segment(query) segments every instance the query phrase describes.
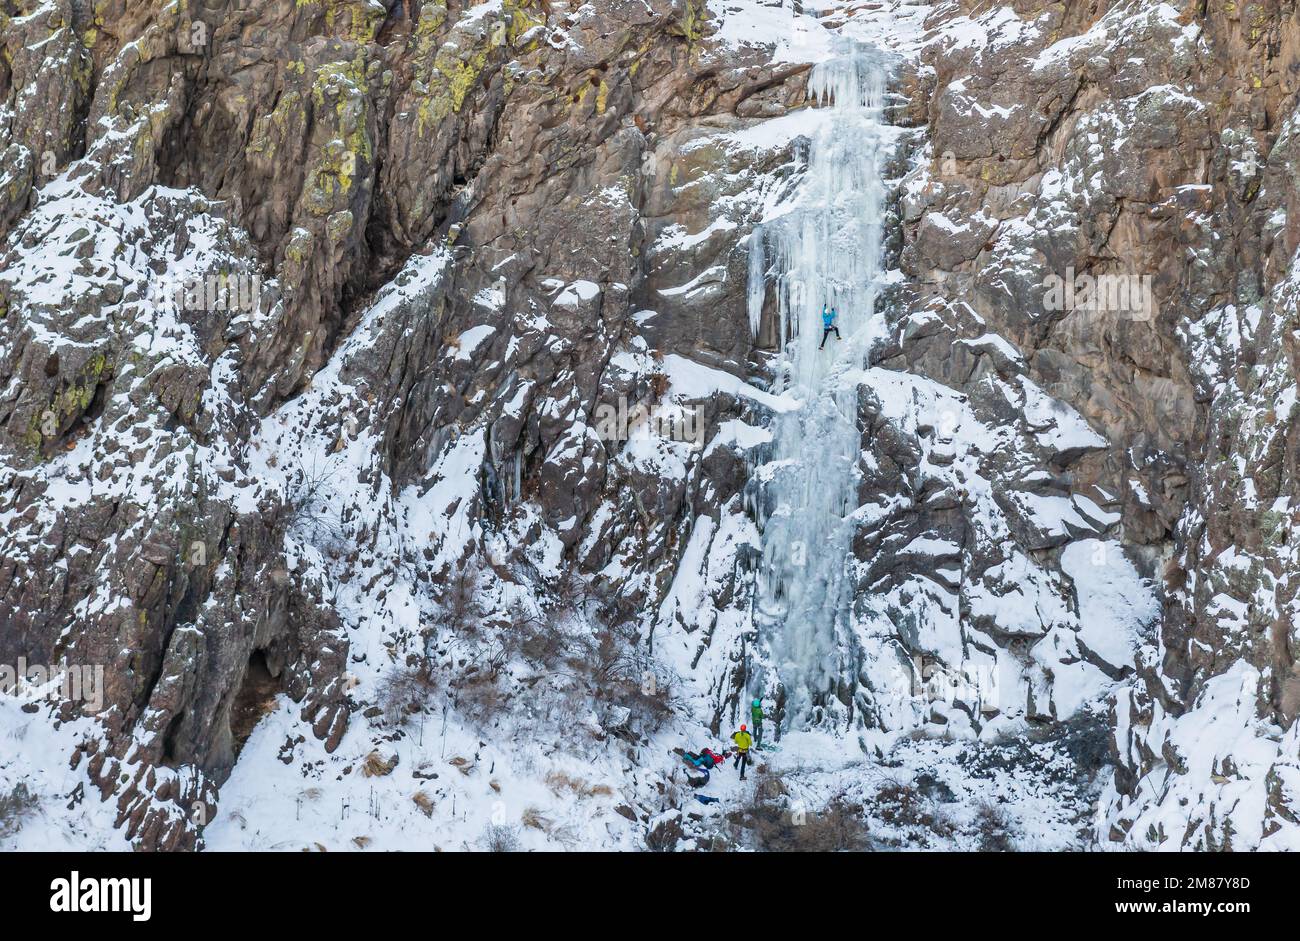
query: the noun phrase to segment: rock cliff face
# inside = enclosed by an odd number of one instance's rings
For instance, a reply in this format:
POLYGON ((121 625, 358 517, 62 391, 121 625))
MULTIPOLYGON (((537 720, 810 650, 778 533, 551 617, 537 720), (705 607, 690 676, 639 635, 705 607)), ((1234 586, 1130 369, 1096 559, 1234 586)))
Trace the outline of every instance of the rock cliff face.
MULTIPOLYGON (((1295 348, 1291 144, 1295 97, 1297 12, 1291 4, 1100 4, 1018 5, 976 17, 987 39, 937 48, 915 81, 929 126, 934 163, 907 216, 913 236, 905 261, 950 336, 990 328, 1014 343, 1026 375, 1080 412, 1110 445, 1071 467, 1071 486, 1103 495, 1127 552, 1158 588, 1158 632, 1136 657, 1137 681, 1119 695, 1114 718, 1118 762, 1100 840, 1205 849, 1291 845, 1295 701, 1295 348), (1052 311, 1037 292, 1047 276, 1066 274, 1151 276, 1151 303, 1052 311), (990 325, 966 326, 952 311, 954 294, 965 313, 990 325), (954 240, 945 221, 964 222, 954 240)), ((961 377, 934 352, 906 353, 909 364, 961 377)))
POLYGON ((1296 381, 1300 158, 1294 121, 1300 18, 1292 3, 892 3, 800 7, 756 0, 487 0, 271 0, 265 3, 7 0, 0 10, 0 663, 104 665, 103 700, 0 714, 42 748, 0 763, 0 783, 27 775, 50 797, 93 783, 108 811, 67 804, 76 821, 146 848, 469 846, 502 815, 528 844, 666 848, 769 841, 683 807, 671 747, 730 732, 751 695, 766 696, 784 744, 768 761, 782 800, 855 809, 880 845, 980 846, 976 802, 1004 805, 1022 847, 1295 848, 1300 840, 1296 381), (808 96, 810 69, 850 49, 877 48, 889 65, 879 338, 849 378, 862 442, 846 507, 852 526, 850 616, 833 681, 811 692, 827 722, 796 712, 751 607, 764 559, 760 483, 773 473, 781 368, 780 314, 754 245, 807 192, 809 142, 829 118, 808 96), (981 678, 918 696, 931 677, 981 678))

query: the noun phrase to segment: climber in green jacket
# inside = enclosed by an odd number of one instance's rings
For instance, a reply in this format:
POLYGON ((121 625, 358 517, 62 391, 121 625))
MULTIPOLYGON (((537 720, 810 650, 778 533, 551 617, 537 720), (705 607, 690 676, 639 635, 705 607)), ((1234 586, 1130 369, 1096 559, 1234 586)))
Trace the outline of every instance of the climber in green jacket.
POLYGON ((763 735, 763 724, 765 717, 760 699, 756 698, 752 700, 751 711, 751 715, 753 730, 754 728, 753 736, 756 747, 761 747, 763 735))

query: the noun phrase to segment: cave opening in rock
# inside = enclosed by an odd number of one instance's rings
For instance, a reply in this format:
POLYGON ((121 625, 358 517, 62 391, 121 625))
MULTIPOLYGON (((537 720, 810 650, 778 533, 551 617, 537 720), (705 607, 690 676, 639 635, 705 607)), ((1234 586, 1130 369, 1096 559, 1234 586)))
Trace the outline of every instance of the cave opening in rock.
POLYGON ((185 714, 182 710, 172 718, 164 734, 163 743, 163 762, 168 765, 175 765, 178 759, 177 746, 177 737, 185 714))
POLYGON ((259 721, 273 709, 276 697, 283 687, 280 678, 272 673, 263 650, 257 648, 250 656, 244 678, 231 710, 230 721, 234 752, 237 757, 259 721))

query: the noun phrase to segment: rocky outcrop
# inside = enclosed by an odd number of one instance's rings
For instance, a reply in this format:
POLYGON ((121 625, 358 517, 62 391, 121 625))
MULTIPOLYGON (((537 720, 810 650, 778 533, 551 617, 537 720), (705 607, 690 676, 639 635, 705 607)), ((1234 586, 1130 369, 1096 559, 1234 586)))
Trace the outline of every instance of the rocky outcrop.
MULTIPOLYGON (((345 782, 407 733, 384 726, 396 671, 424 690, 443 684, 451 712, 484 742, 512 714, 610 755, 628 789, 618 815, 663 847, 696 840, 655 768, 627 756, 669 714, 717 731, 737 717, 762 645, 749 612, 761 545, 754 495, 783 399, 771 393, 778 328, 770 300, 750 322, 750 233, 796 200, 806 170, 808 69, 836 35, 886 45, 900 58, 886 109, 898 132, 888 172, 886 333, 855 381, 862 440, 852 512, 853 635, 833 697, 869 755, 905 731, 1007 745, 1072 727, 1110 696, 1115 762, 1095 838, 1133 847, 1245 848, 1293 845, 1296 819, 1296 322, 1296 14, 1290 3, 1027 3, 845 4, 748 41, 777 7, 660 0, 572 5, 535 0, 276 0, 261 4, 33 0, 0 11, 0 661, 105 664, 105 701, 73 759, 115 804, 118 825, 140 848, 194 848, 212 817, 256 719, 285 696, 318 743, 290 731, 272 750, 291 774, 345 782), (916 686, 974 670, 977 680, 919 699, 916 686)), ((1066 759, 1039 748, 1033 761, 1057 775, 1066 759)), ((406 758, 370 781, 425 771, 406 758)), ((1070 802, 1096 797, 1072 781, 1070 802)))
MULTIPOLYGON (((516 553, 497 564, 532 568, 526 549, 554 533, 567 556, 591 573, 622 557, 647 579, 626 578, 633 603, 660 597, 676 564, 688 511, 712 513, 740 487, 736 468, 716 453, 706 460, 721 476, 707 484, 616 459, 592 428, 599 403, 655 403, 667 391, 663 353, 709 347, 721 368, 742 373, 749 350, 743 307, 743 246, 722 237, 693 247, 687 260, 717 263, 712 292, 659 295, 688 265, 655 259, 654 242, 673 226, 694 225, 722 193, 720 152, 678 156, 703 129, 737 127, 801 101, 800 68, 771 68, 761 56, 711 44, 707 14, 698 4, 635 3, 569 12, 534 3, 351 2, 187 5, 58 1, 5 12, 0 147, 5 153, 0 233, 9 230, 0 272, 4 552, 0 572, 0 660, 106 664, 102 736, 86 743, 87 767, 140 847, 192 847, 242 746, 231 717, 261 665, 330 749, 342 739, 360 694, 347 672, 357 615, 340 607, 340 585, 368 566, 371 597, 414 590, 434 606, 452 574, 484 551, 483 539, 424 529, 419 544, 395 552, 385 533, 409 524, 378 508, 404 488, 437 501, 450 456, 473 455, 467 492, 452 501, 476 531, 511 531, 516 553), (660 318, 653 357, 634 315, 653 298, 660 318), (353 480, 336 479, 354 444, 367 453, 353 480), (204 294, 211 277, 248 296, 204 294), (424 568, 408 585, 402 565, 424 568), (525 497, 537 513, 511 511, 525 497)), ((715 429, 726 404, 708 403, 703 420, 715 429)), ((680 451, 698 475, 699 451, 680 451)))
MULTIPOLYGON (((943 335, 961 337, 960 307, 1015 344, 1024 373, 1102 430, 1111 448, 1062 465, 1069 488, 1095 487, 1112 498, 1123 543, 1164 599, 1159 638, 1139 659, 1141 681, 1117 703, 1118 768, 1104 840, 1193 848, 1250 848, 1267 842, 1287 813, 1285 752, 1245 765, 1232 742, 1195 736, 1216 709, 1230 710, 1216 690, 1242 690, 1232 720, 1246 737, 1272 739, 1293 726, 1293 559, 1295 364, 1289 332, 1293 241, 1287 233, 1292 182, 1286 171, 1294 97, 1295 16, 1289 7, 1102 3, 977 11, 955 3, 935 11, 932 22, 969 16, 988 36, 980 43, 932 45, 914 82, 914 104, 928 116, 932 164, 910 187, 904 214, 910 235, 904 266, 918 280, 926 325, 939 304, 943 335), (1053 275, 1064 281, 1087 275, 1099 296, 1120 286, 1150 291, 1150 301, 1065 304, 1051 295, 1053 275), (1268 780, 1269 799, 1247 811, 1243 793, 1263 794, 1268 780)), ((922 352, 905 356, 931 375, 954 367, 922 352)))

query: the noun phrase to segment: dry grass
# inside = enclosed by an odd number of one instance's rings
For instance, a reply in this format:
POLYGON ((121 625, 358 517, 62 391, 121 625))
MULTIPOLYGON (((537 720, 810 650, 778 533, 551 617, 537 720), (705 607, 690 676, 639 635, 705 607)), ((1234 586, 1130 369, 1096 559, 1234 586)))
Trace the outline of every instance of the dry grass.
POLYGON ((426 817, 432 817, 434 806, 434 801, 425 791, 418 791, 412 795, 412 800, 426 817))
POLYGON ((390 756, 382 755, 377 749, 368 754, 362 765, 362 774, 366 777, 381 777, 390 774, 398 764, 398 758, 395 752, 390 756))
POLYGON ((611 796, 614 792, 609 786, 602 784, 592 785, 584 779, 571 776, 563 772, 553 771, 547 775, 545 780, 549 789, 558 796, 565 792, 580 798, 588 798, 596 796, 611 796))
POLYGON ((523 812, 521 816, 521 822, 523 826, 546 832, 551 828, 552 822, 544 815, 540 809, 535 806, 528 806, 523 812))

